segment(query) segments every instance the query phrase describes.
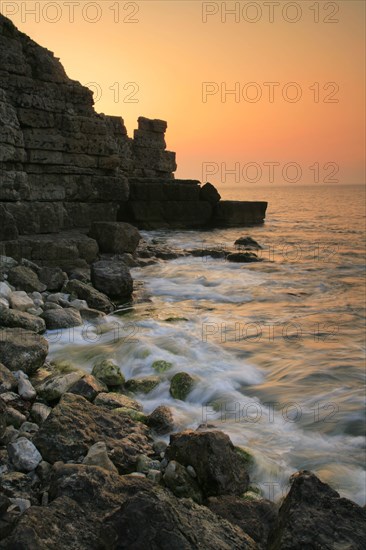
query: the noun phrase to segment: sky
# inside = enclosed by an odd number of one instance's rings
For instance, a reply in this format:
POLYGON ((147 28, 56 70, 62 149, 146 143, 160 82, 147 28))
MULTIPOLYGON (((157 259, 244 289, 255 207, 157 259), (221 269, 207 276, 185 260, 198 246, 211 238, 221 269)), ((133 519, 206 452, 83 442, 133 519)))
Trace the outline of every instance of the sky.
POLYGON ((122 116, 132 137, 139 115, 168 121, 167 148, 177 152, 178 169, 176 177, 210 181, 220 188, 235 185, 365 183, 365 4, 364 0, 314 1, 202 2, 198 0, 150 0, 131 2, 108 0, 94 2, 85 0, 45 1, 0 1, 0 12, 10 18, 18 28, 59 57, 69 76, 94 90, 96 112, 122 116))

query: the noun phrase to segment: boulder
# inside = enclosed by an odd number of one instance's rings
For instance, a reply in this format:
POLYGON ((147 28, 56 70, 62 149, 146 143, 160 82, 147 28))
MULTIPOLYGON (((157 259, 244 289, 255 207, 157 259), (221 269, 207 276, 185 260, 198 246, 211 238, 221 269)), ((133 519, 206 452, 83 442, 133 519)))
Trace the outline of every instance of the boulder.
POLYGON ((28 292, 42 292, 47 289, 45 284, 41 283, 37 275, 33 270, 27 267, 20 265, 9 270, 8 277, 9 283, 14 286, 18 290, 22 290, 28 292))
POLYGON ((21 371, 19 371, 18 380, 18 392, 19 394, 22 398, 23 399, 27 401, 31 401, 35 399, 37 394, 27 375, 21 371))
POLYGON ((113 253, 117 254, 128 253, 134 253, 138 245, 141 238, 139 231, 133 226, 127 223, 119 222, 109 222, 94 222, 91 227, 90 236, 97 241, 100 251, 106 253, 113 253))
POLYGON ((47 402, 53 402, 58 400, 76 383, 83 377, 83 373, 80 371, 76 371, 74 372, 70 372, 66 374, 54 375, 49 377, 37 387, 37 392, 39 396, 47 402))
POLYGON ((91 286, 80 281, 76 280, 72 280, 67 283, 65 288, 67 292, 71 293, 77 296, 80 300, 85 300, 90 308, 106 313, 110 313, 114 310, 114 306, 107 296, 97 290, 91 286))
MULTIPOLYGON (((0 297, 6 299, 8 302, 10 299, 10 297, 12 293, 12 289, 10 285, 5 281, 1 281, 0 284, 0 297)), ((0 262, 0 269, 1 267, 1 260, 0 262)))
POLYGON ((99 406, 106 407, 110 409, 114 409, 123 408, 132 409, 138 411, 142 411, 142 406, 136 401, 125 395, 118 393, 111 392, 107 393, 99 393, 94 401, 94 404, 99 406))
POLYGON ((237 246, 246 250, 258 250, 262 249, 262 246, 250 236, 246 236, 248 237, 242 237, 236 240, 234 244, 237 246))
POLYGON ((79 326, 83 324, 83 320, 82 319, 79 311, 75 309, 70 307, 71 308, 59 309, 53 309, 45 311, 42 316, 46 324, 48 330, 64 329, 79 326))
POLYGON ((147 418, 147 425, 151 428, 158 434, 162 435, 167 433, 173 431, 174 427, 174 420, 173 415, 170 408, 164 405, 160 405, 155 409, 152 412, 147 418))
POLYGON ((61 290, 67 279, 67 275, 63 272, 61 268, 57 267, 41 267, 39 274, 39 278, 41 282, 45 285, 47 290, 51 292, 57 292, 61 290))
POLYGON ((188 472, 187 469, 176 461, 170 461, 165 470, 163 477, 163 481, 166 487, 168 487, 173 493, 173 494, 179 498, 191 498, 200 505, 203 499, 201 491, 197 482, 188 472))
POLYGON ((366 547, 366 509, 345 498, 341 498, 339 494, 328 485, 323 482, 311 472, 304 470, 293 475, 290 481, 292 482, 290 490, 280 508, 278 521, 270 535, 268 549, 273 550, 288 550, 296 548, 324 548, 328 549, 349 548, 353 550, 360 550, 366 547))
POLYGON ((238 526, 246 533, 257 543, 259 548, 267 549, 267 542, 269 533, 276 523, 278 514, 277 505, 271 501, 263 499, 255 500, 246 500, 244 494, 244 498, 230 495, 224 495, 217 497, 210 497, 206 504, 212 512, 238 526))
POLYGON ((252 225, 257 224, 261 224, 264 222, 266 211, 268 204, 267 202, 235 201, 220 201, 215 207, 213 215, 212 224, 215 226, 231 227, 252 225))
POLYGON ((133 471, 138 457, 141 453, 152 454, 152 448, 148 438, 148 428, 141 423, 134 421, 127 416, 114 414, 106 408, 95 406, 81 396, 70 394, 65 394, 45 421, 41 424, 39 432, 35 436, 33 441, 46 461, 53 463, 60 460, 65 461, 77 461, 80 457, 86 455, 91 445, 100 441, 104 441, 109 449, 113 452, 113 461, 120 473, 127 473, 133 471))
POLYGON ((18 328, 9 328, 0 330, 0 362, 4 364, 11 371, 23 370, 27 374, 32 374, 44 364, 48 351, 48 342, 44 337, 26 330, 18 328))
POLYGON ((157 373, 163 373, 169 370, 173 367, 173 364, 167 361, 163 360, 157 360, 153 362, 152 367, 157 373))
POLYGON ((8 451, 10 459, 16 469, 20 471, 27 472, 33 471, 38 465, 42 460, 42 457, 38 450, 32 442, 28 439, 24 437, 20 437, 15 442, 8 444, 8 451))
POLYGON ((187 373, 182 372, 174 375, 171 380, 170 389, 170 394, 176 399, 184 401, 192 390, 194 386, 195 381, 193 377, 187 373))
POLYGON ((90 401, 94 401, 97 395, 103 392, 107 392, 107 386, 92 375, 87 374, 82 378, 80 379, 74 384, 69 388, 68 392, 76 394, 82 396, 90 401))
POLYGON ((107 386, 112 387, 119 386, 123 385, 125 381, 124 377, 119 368, 113 361, 109 360, 100 360, 93 366, 92 375, 107 386))
POLYGON ((240 263, 247 263, 258 262, 262 260, 255 253, 251 252, 238 252, 236 253, 231 253, 227 254, 226 259, 231 262, 240 263))
POLYGON ((213 205, 214 206, 220 201, 221 197, 218 191, 217 190, 211 183, 208 182, 202 186, 200 190, 200 200, 206 201, 213 205))
POLYGON ((39 317, 26 312, 4 308, 0 306, 0 326, 10 328, 21 328, 38 333, 44 333, 46 329, 46 325, 44 320, 39 317))
POLYGON ((212 431, 196 432, 188 430, 170 436, 170 443, 166 452, 167 460, 175 460, 184 466, 192 466, 197 474, 197 481, 205 497, 228 494, 240 495, 248 489, 249 477, 247 471, 247 464, 236 450, 229 437, 221 431, 212 431))
POLYGON ((48 417, 52 410, 52 408, 43 403, 37 403, 39 402, 32 404, 31 413, 31 418, 38 424, 40 424, 45 421, 48 417))
POLYGON ((109 297, 121 300, 130 298, 133 291, 133 281, 128 267, 123 262, 113 261, 98 261, 91 266, 91 279, 92 283, 97 290, 101 291, 109 297))
POLYGON ((28 295, 25 291, 14 291, 10 296, 10 305, 13 309, 26 312, 27 311, 32 308, 34 308, 34 303, 33 301, 28 295))

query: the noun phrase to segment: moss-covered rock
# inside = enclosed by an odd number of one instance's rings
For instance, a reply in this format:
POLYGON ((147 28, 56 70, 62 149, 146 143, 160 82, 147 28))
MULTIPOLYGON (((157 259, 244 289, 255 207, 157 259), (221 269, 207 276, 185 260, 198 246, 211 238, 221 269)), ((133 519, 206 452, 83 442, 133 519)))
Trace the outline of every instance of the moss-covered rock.
POLYGON ((173 367, 173 364, 170 362, 163 360, 157 360, 153 362, 152 367, 155 371, 159 373, 163 373, 167 371, 173 367))
POLYGON ((146 394, 150 392, 159 385, 160 381, 159 377, 155 376, 147 377, 137 379, 131 379, 127 381, 125 385, 126 389, 134 393, 142 393, 146 394))
POLYGON ((124 407, 120 407, 112 410, 112 413, 118 415, 123 415, 127 416, 133 420, 147 424, 147 416, 142 412, 135 409, 124 407))
POLYGON ((114 387, 123 385, 125 381, 124 377, 119 368, 113 361, 109 360, 102 360, 95 364, 92 371, 92 375, 105 384, 110 387, 114 387))
POLYGON ((174 375, 171 381, 170 390, 171 395, 176 399, 184 401, 192 390, 195 383, 194 378, 187 373, 182 372, 174 375))
POLYGON ((247 451, 241 447, 235 446, 235 450, 241 459, 244 465, 248 468, 252 467, 254 464, 254 457, 247 451))

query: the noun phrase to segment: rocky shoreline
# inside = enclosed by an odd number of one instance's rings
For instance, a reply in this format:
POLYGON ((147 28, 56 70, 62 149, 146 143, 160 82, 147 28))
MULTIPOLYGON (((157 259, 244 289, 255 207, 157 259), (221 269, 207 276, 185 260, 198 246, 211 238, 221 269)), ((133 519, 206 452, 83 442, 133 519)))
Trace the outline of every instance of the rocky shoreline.
MULTIPOLYGON (((46 330, 60 330, 88 324, 102 330, 115 306, 130 299, 134 284, 128 268, 173 259, 183 254, 235 256, 231 261, 258 261, 259 244, 247 237, 238 240, 233 251, 174 251, 153 242, 144 242, 136 229, 128 224, 102 222, 92 227, 91 232, 102 252, 89 267, 74 267, 65 272, 59 267, 39 266, 26 259, 15 260, 2 255, 0 261, 0 548, 30 550, 57 549, 140 549, 147 548, 192 549, 360 549, 366 546, 365 509, 344 498, 310 472, 302 471, 292 475, 288 495, 279 503, 270 502, 251 483, 252 456, 242 449, 235 447, 227 436, 213 426, 202 425, 195 431, 176 432, 173 415, 167 406, 159 406, 147 416, 136 398, 140 393, 147 393, 159 383, 159 374, 168 372, 171 365, 165 361, 155 361, 152 366, 156 376, 126 381, 118 365, 107 359, 95 361, 91 374, 78 370, 69 362, 48 362, 49 343, 43 335, 46 330), (169 445, 162 440, 169 436, 169 445)), ((176 399, 186 400, 195 380, 187 373, 174 374, 170 381, 170 394, 176 399)))

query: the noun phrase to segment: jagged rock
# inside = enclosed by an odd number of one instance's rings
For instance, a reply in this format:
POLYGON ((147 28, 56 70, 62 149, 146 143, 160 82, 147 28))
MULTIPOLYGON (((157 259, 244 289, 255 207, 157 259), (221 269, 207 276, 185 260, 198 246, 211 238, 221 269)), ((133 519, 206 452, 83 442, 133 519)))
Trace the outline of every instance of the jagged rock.
POLYGON ((136 401, 125 395, 117 393, 112 392, 108 393, 99 393, 95 399, 94 402, 95 405, 106 407, 110 409, 114 409, 123 408, 132 409, 138 411, 142 411, 142 406, 136 401))
POLYGON ((48 330, 52 330, 70 328, 82 325, 83 323, 80 313, 74 308, 70 307, 63 309, 54 309, 48 310, 43 312, 42 316, 46 324, 48 330))
POLYGON ((105 313, 109 313, 113 311, 114 307, 112 303, 107 296, 95 289, 91 286, 81 282, 77 280, 72 280, 67 283, 66 287, 66 291, 76 295, 80 299, 85 300, 90 308, 94 309, 99 310, 105 313))
POLYGON ((26 312, 4 308, 0 306, 0 326, 10 328, 21 328, 38 333, 43 334, 46 330, 46 325, 44 320, 36 316, 26 312))
POLYGON ((104 441, 109 449, 113 450, 113 461, 120 473, 127 473, 133 471, 138 457, 142 453, 152 454, 152 449, 148 439, 148 429, 142 423, 138 423, 123 415, 115 415, 107 409, 96 406, 80 396, 72 394, 65 394, 53 410, 45 422, 41 424, 39 432, 35 436, 33 441, 46 461, 53 463, 59 460, 68 461, 76 461, 81 456, 85 456, 90 446, 99 441, 104 441))
POLYGON ((76 383, 69 388, 68 392, 76 394, 82 396, 90 401, 94 401, 98 394, 102 393, 107 391, 107 386, 95 377, 91 375, 86 374, 83 378, 79 379, 76 383))
POLYGON ((25 291, 14 291, 10 296, 10 304, 13 309, 25 312, 30 309, 34 307, 34 303, 33 301, 28 295, 25 291))
POLYGON ((91 227, 90 236, 97 241, 101 252, 118 254, 127 253, 134 253, 139 243, 141 236, 138 230, 133 226, 127 223, 119 222, 109 222, 94 222, 91 227))
POLYGON ((345 498, 341 498, 339 494, 309 471, 302 471, 293 475, 291 479, 292 483, 290 490, 280 508, 278 522, 270 535, 268 548, 272 550, 288 550, 296 548, 325 548, 329 549, 346 548, 352 548, 352 550, 360 550, 366 547, 366 533, 364 528, 366 520, 366 509, 345 498))
POLYGON ((14 371, 21 370, 28 374, 33 373, 44 364, 48 351, 48 342, 44 337, 26 330, 18 328, 0 329, 0 362, 4 364, 9 370, 14 371))
POLYGON ((208 182, 202 186, 200 190, 200 200, 208 202, 214 206, 215 205, 220 201, 221 197, 218 191, 217 190, 211 183, 208 182))
POLYGON ((77 382, 83 377, 83 373, 80 370, 75 372, 71 372, 67 374, 63 374, 52 376, 48 378, 41 384, 37 388, 37 392, 39 396, 47 402, 51 402, 58 400, 77 382))
POLYGON ((174 428, 174 420, 173 415, 169 407, 161 405, 152 411, 152 412, 147 418, 147 425, 151 428, 158 434, 165 434, 172 431, 174 428))
POLYGON ((184 401, 192 390, 195 382, 194 378, 187 373, 182 372, 174 375, 172 379, 171 378, 170 391, 171 395, 176 399, 184 401))
POLYGON ((106 470, 118 473, 118 470, 110 459, 108 455, 106 444, 102 441, 96 443, 89 448, 88 453, 84 459, 83 464, 91 466, 97 466, 102 468, 106 470))
POLYGON ((184 466, 192 465, 197 475, 197 481, 205 497, 226 494, 233 494, 240 495, 248 489, 249 479, 247 471, 247 466, 240 455, 235 449, 229 437, 225 434, 219 431, 196 432, 188 430, 170 436, 170 443, 166 452, 167 460, 175 460, 184 466))
POLYGON ((14 466, 17 470, 25 472, 29 472, 35 469, 42 460, 42 457, 38 450, 32 442, 28 439, 24 437, 20 437, 15 442, 8 444, 8 451, 10 459, 14 466))
POLYGON ((257 543, 259 548, 267 549, 267 542, 269 533, 277 521, 278 512, 276 504, 270 501, 263 499, 252 501, 246 500, 242 498, 230 495, 226 495, 218 497, 209 497, 207 505, 214 513, 223 518, 240 527, 246 533, 257 543))
POLYGON ((41 283, 36 273, 31 269, 27 267, 20 265, 9 270, 8 277, 9 283, 14 286, 18 290, 23 290, 27 292, 42 292, 47 289, 45 284, 41 283))
POLYGON ((123 262, 109 261, 98 261, 91 266, 91 277, 92 283, 97 290, 101 291, 111 298, 128 299, 131 297, 133 290, 133 281, 128 267, 123 262))
POLYGON ((18 383, 17 380, 11 371, 2 364, 0 362, 0 394, 11 391, 15 389, 16 389, 18 383))
POLYGON ((31 416, 36 423, 40 424, 45 421, 48 417, 52 410, 52 408, 42 403, 35 403, 32 405, 31 412, 31 416))
POLYGON ((125 384, 126 389, 134 393, 142 393, 146 394, 149 393, 158 386, 160 382, 160 378, 156 376, 151 376, 149 377, 145 377, 137 379, 132 379, 128 380, 125 384))
POLYGON ((120 370, 118 366, 110 360, 103 360, 97 362, 94 366, 91 374, 103 383, 110 387, 120 386, 124 384, 125 380, 123 375, 120 370))

